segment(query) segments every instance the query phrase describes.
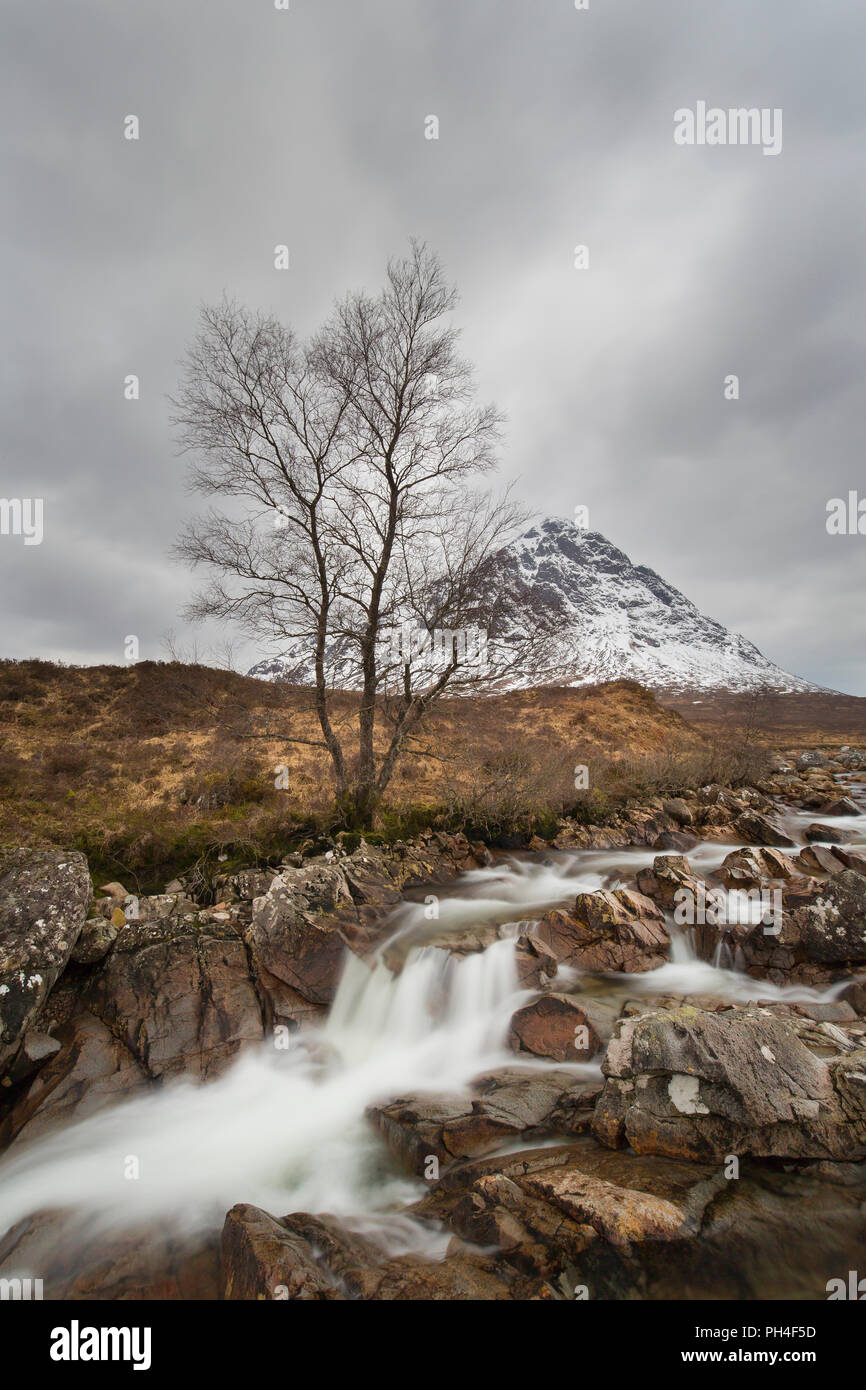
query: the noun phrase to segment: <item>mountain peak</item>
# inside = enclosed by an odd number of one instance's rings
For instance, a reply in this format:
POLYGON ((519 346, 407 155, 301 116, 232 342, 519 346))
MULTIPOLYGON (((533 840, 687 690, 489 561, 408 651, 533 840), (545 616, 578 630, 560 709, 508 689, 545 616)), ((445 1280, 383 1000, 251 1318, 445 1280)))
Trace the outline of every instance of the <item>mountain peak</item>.
POLYGON ((540 595, 555 614, 559 628, 554 666, 539 683, 574 685, 628 677, 658 690, 763 689, 808 691, 820 688, 775 666, 748 640, 701 613, 695 605, 651 568, 635 564, 602 533, 581 528, 564 518, 550 517, 535 524, 501 553, 504 584, 540 595))
MULTIPOLYGON (((528 593, 547 610, 554 631, 553 652, 544 670, 517 673, 505 689, 538 685, 579 685, 630 678, 655 690, 675 692, 722 690, 816 691, 822 688, 788 673, 769 661, 751 642, 698 611, 698 607, 649 567, 635 564, 602 533, 581 528, 565 517, 542 518, 497 555, 501 589, 516 599, 528 593)), ((307 652, 297 649, 253 666, 249 674, 267 679, 312 683, 312 664, 307 652)), ((335 670, 340 666, 340 653, 331 653, 335 670)))

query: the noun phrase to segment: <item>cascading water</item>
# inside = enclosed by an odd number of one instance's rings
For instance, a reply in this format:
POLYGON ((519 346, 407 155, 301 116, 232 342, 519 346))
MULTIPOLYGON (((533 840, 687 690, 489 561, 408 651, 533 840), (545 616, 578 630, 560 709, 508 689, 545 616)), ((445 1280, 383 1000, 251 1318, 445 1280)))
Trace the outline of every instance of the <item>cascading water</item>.
MULTIPOLYGON (((524 996, 517 988, 513 941, 507 939, 463 960, 432 948, 415 951, 396 977, 380 962, 371 969, 351 956, 326 1025, 241 1057, 226 1075, 203 1087, 180 1082, 87 1119, 39 1142, 12 1150, 0 1169, 0 1231, 44 1207, 74 1209, 99 1230, 159 1220, 187 1230, 221 1222, 226 1209, 237 1201, 248 1201, 274 1211, 328 1211, 363 1220, 379 1213, 386 1228, 388 1210, 418 1196, 418 1185, 393 1172, 365 1119, 365 1107, 408 1091, 458 1090, 478 1073, 514 1059, 503 1047, 508 1021, 524 996), (141 1177, 131 1182, 126 1175, 130 1157, 136 1160, 141 1177)), ((397 1246, 409 1239, 407 1231, 397 1226, 397 1246)))
MULTIPOLYGON (((509 1020, 526 996, 518 990, 513 944, 521 926, 582 892, 624 884, 655 857, 653 850, 567 853, 543 860, 518 860, 463 875, 458 892, 439 897, 437 919, 430 921, 423 902, 405 902, 394 915, 391 932, 372 967, 351 955, 326 1024, 242 1055, 226 1074, 202 1087, 180 1081, 92 1116, 33 1143, 14 1145, 0 1165, 0 1234, 33 1212, 47 1208, 67 1212, 96 1232, 156 1222, 181 1231, 219 1227, 228 1207, 245 1200, 278 1214, 299 1210, 339 1214, 346 1224, 375 1237, 390 1254, 411 1248, 441 1255, 446 1239, 400 1213, 421 1192, 420 1184, 397 1171, 365 1117, 366 1108, 408 1093, 458 1091, 483 1072, 516 1062, 505 1043, 509 1020), (463 957, 425 943, 482 926, 500 939, 463 957), (128 1180, 129 1159, 136 1159, 140 1178, 128 1180)), ((664 966, 642 975, 607 977, 592 984, 620 996, 710 994, 740 1003, 758 999, 833 999, 845 984, 820 992, 799 986, 783 987, 749 977, 720 957, 712 964, 697 959, 686 934, 671 922, 672 956, 664 966)), ((704 842, 688 856, 699 873, 716 866, 732 846, 704 842)), ((580 980, 579 972, 562 969, 558 978, 572 985, 580 980)), ((862 834, 866 818, 848 819, 846 825, 862 834)))

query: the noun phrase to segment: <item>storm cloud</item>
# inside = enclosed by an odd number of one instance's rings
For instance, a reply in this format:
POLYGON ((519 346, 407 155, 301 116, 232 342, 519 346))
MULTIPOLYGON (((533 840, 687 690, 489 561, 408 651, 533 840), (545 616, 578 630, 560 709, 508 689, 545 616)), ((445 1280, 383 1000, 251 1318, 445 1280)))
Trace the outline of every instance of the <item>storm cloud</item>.
POLYGON ((850 694, 866 694, 866 536, 827 534, 827 500, 866 486, 861 466, 866 325, 862 229, 866 222, 866 91, 861 80, 866 18, 861 0, 793 7, 788 0, 697 5, 694 0, 530 0, 294 0, 282 11, 269 0, 93 0, 85 6, 45 7, 19 0, 5 9, 2 66, 5 209, 2 216, 4 453, 0 497, 45 498, 44 543, 0 535, 1 655, 122 662, 126 635, 139 636, 142 656, 160 657, 194 581, 168 557, 174 537, 199 504, 186 490, 167 405, 201 305, 226 293, 311 331, 345 289, 378 286, 386 260, 416 235, 437 250, 462 296, 458 317, 484 395, 508 414, 500 477, 544 516, 588 506, 590 524, 785 668, 850 694), (754 145, 678 145, 674 112, 701 103, 782 111, 784 140, 776 158, 754 145), (274 245, 289 245, 290 270, 274 269, 274 245), (140 400, 124 399, 124 378, 139 376, 140 400), (140 139, 124 139, 124 117, 139 117, 140 139), (739 377, 739 400, 725 399, 724 381, 739 377), (588 268, 575 269, 575 247, 588 248, 588 268))

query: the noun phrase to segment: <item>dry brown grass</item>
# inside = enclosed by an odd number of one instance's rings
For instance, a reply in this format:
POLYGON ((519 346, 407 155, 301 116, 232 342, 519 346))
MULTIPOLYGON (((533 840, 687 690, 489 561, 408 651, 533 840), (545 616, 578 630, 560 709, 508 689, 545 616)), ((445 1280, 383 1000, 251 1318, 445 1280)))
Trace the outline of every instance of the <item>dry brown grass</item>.
MULTIPOLYGON (((134 875, 141 884, 155 884, 201 855, 221 851, 239 859, 276 855, 301 838, 336 828, 327 752, 298 740, 321 738, 308 690, 267 684, 235 673, 176 663, 143 662, 131 667, 68 668, 42 662, 0 663, 0 840, 50 842, 86 849, 101 873, 134 875), (287 767, 288 790, 273 787, 278 766, 287 767)), ((466 826, 481 834, 549 819, 575 802, 574 765, 588 764, 602 781, 601 768, 689 755, 704 757, 707 740, 632 681, 579 689, 554 688, 443 702, 430 714, 394 779, 378 828, 385 834, 409 832, 432 820, 466 826)), ((350 743, 358 697, 344 692, 335 698, 337 724, 350 743)), ((624 782, 608 799, 627 795, 624 782)))

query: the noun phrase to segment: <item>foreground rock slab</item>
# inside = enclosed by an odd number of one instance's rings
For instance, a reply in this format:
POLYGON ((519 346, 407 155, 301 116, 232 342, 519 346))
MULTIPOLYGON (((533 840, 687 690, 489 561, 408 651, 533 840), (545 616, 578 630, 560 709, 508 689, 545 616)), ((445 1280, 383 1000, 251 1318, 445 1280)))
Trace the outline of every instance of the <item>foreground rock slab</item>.
POLYGON ((599 1141, 612 1147, 628 1144, 635 1152, 698 1160, 748 1154, 768 1158, 823 1158, 847 1161, 866 1158, 866 1051, 858 1048, 827 1058, 818 1055, 802 1041, 794 1024, 760 1008, 732 1009, 711 1013, 687 1006, 620 1021, 602 1068, 607 1079, 593 1117, 592 1131, 599 1141))
POLYGON ((551 1134, 577 1133, 588 1128, 599 1087, 596 1079, 585 1080, 560 1070, 530 1070, 505 1068, 476 1079, 469 1093, 404 1096, 384 1105, 372 1107, 368 1114, 394 1156, 418 1176, 427 1176, 431 1156, 441 1164, 486 1154, 517 1138, 527 1141, 551 1134))
POLYGON ((233 1207, 227 1215, 222 1235, 223 1297, 234 1300, 343 1301, 348 1300, 405 1301, 498 1301, 527 1296, 527 1282, 512 1268, 499 1269, 494 1260, 476 1253, 453 1251, 443 1260, 430 1260, 414 1254, 388 1259, 374 1243, 345 1229, 333 1217, 298 1213, 278 1219, 255 1207, 243 1204, 233 1207))

